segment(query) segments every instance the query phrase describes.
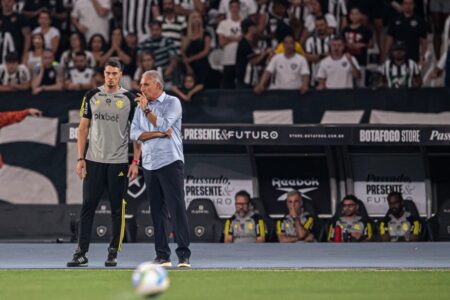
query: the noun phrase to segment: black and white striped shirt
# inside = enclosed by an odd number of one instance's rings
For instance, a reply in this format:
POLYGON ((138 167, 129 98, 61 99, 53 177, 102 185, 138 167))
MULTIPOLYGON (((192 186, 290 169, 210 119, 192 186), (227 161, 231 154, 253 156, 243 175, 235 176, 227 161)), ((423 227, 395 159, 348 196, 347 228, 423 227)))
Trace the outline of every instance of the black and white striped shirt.
POLYGON ((187 25, 185 16, 175 16, 174 20, 170 20, 165 16, 158 16, 157 21, 161 22, 162 26, 162 34, 164 37, 172 39, 177 50, 177 54, 180 54, 181 50, 181 40, 183 33, 186 29, 187 25))
POLYGON ((338 33, 340 31, 339 30, 341 26, 340 21, 341 21, 341 17, 345 17, 348 13, 346 5, 345 0, 328 0, 328 13, 332 14, 335 18, 337 23, 337 27, 336 29, 338 33))
POLYGON ((0 32, 0 64, 4 62, 5 57, 9 52, 13 52, 15 51, 15 47, 13 38, 10 32, 0 32))
POLYGON ((403 63, 399 65, 395 64, 392 60, 387 60, 383 66, 382 72, 386 80, 387 86, 390 88, 403 88, 408 87, 408 88, 413 86, 413 78, 420 75, 420 71, 418 66, 413 60, 409 59, 403 63))
MULTIPOLYGON (((315 35, 311 35, 307 40, 305 46, 305 52, 309 54, 319 55, 322 57, 326 57, 329 53, 330 46, 330 42, 333 37, 333 35, 328 35, 325 37, 321 38, 315 35)), ((311 83, 314 83, 320 63, 320 62, 317 63, 312 63, 311 62, 310 67, 312 71, 312 78, 311 83)))
POLYGON ((122 0, 123 18, 123 32, 126 37, 129 33, 133 33, 137 35, 139 41, 142 41, 149 37, 150 37, 150 24, 153 20, 152 15, 152 7, 158 5, 157 0, 122 0))
POLYGON ((288 10, 288 13, 290 17, 295 19, 303 23, 308 15, 310 14, 310 10, 308 6, 302 3, 301 5, 291 5, 288 10))
POLYGON ((148 39, 140 43, 138 49, 139 53, 142 53, 142 51, 148 51, 154 54, 155 60, 154 68, 156 69, 160 67, 164 69, 169 65, 170 58, 177 55, 175 46, 173 41, 168 38, 163 37, 157 40, 153 39, 148 39))
POLYGON ((6 66, 3 64, 4 65, 0 65, 0 84, 4 85, 15 84, 21 84, 30 81, 31 79, 30 73, 28 68, 24 65, 18 65, 17 69, 15 73, 9 74, 8 73, 6 69, 6 66))

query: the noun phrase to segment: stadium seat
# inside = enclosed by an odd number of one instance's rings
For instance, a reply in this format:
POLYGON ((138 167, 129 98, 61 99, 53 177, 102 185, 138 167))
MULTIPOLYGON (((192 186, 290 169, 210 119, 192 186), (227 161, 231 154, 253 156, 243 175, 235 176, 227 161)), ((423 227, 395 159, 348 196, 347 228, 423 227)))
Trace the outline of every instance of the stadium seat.
POLYGON ((428 237, 430 241, 450 241, 450 200, 446 200, 439 209, 438 213, 433 217, 428 220, 427 225, 428 237))
POLYGON ((187 214, 190 228, 189 229, 190 234, 191 242, 220 242, 222 236, 223 230, 223 223, 219 218, 217 212, 213 203, 210 199, 194 199, 189 203, 187 210, 187 214))
POLYGON ((269 217, 262 201, 258 198, 252 198, 251 197, 250 202, 253 208, 254 212, 258 213, 264 220, 265 224, 266 224, 267 230, 266 242, 277 242, 276 232, 275 227, 275 221, 269 217))

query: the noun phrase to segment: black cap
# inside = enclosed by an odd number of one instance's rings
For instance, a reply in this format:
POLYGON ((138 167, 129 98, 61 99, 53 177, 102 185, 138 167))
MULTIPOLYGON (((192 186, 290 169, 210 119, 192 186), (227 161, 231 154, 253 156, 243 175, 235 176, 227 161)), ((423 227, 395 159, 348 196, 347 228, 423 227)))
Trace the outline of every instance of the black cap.
POLYGON ((392 47, 392 51, 401 50, 406 51, 406 47, 404 42, 402 41, 396 41, 393 45, 392 47))

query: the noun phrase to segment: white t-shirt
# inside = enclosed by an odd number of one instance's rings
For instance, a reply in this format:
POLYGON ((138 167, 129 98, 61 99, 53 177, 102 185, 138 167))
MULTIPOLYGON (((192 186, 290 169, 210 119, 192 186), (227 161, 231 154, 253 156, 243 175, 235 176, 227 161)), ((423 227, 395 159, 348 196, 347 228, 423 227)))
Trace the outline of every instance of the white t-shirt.
MULTIPOLYGON (((311 33, 315 30, 315 23, 316 17, 313 15, 311 14, 306 17, 305 22, 304 24, 310 34, 311 33)), ((336 18, 332 15, 328 13, 324 16, 328 25, 328 27, 335 28, 337 27, 337 23, 336 18)))
POLYGON ((0 64, 0 82, 2 85, 15 84, 20 84, 31 80, 31 78, 29 70, 26 66, 22 64, 18 65, 16 72, 11 74, 8 73, 7 70, 6 66, 2 64, 1 66, 0 64))
MULTIPOLYGON (((246 18, 251 15, 255 14, 257 11, 257 5, 255 0, 240 0, 240 15, 242 19, 242 20, 246 18)), ((228 19, 230 17, 229 8, 229 4, 230 0, 221 0, 219 6, 219 11, 221 14, 225 14, 228 19)))
MULTIPOLYGON (((88 28, 84 34, 86 38, 86 41, 89 41, 92 36, 97 33, 101 34, 107 42, 109 39, 109 24, 110 12, 107 16, 103 17, 98 15, 93 4, 91 0, 77 0, 74 5, 71 16, 77 18, 80 24, 88 28)), ((111 0, 97 0, 102 7, 109 10, 111 9, 111 0)))
MULTIPOLYGON (((60 33, 58 29, 54 27, 50 27, 50 30, 46 33, 44 34, 45 48, 50 49, 51 49, 52 44, 51 42, 54 37, 60 37, 60 33)), ((32 35, 36 33, 41 33, 41 29, 42 28, 38 27, 33 30, 32 35)))
POLYGON ((266 68, 267 71, 271 73, 272 80, 269 89, 299 89, 303 83, 302 76, 310 74, 309 68, 306 59, 299 54, 295 53, 293 57, 287 58, 283 52, 274 56, 271 60, 266 68))
POLYGON ((94 74, 94 70, 91 68, 87 68, 82 71, 80 71, 75 68, 71 68, 73 69, 68 70, 67 77, 67 79, 71 81, 72 83, 81 84, 89 84, 94 74))
MULTIPOLYGON (((320 62, 320 66, 317 75, 317 79, 325 79, 325 85, 327 89, 336 89, 353 88, 353 82, 352 69, 350 64, 348 60, 344 54, 340 59, 334 60, 329 56, 325 58, 320 62)), ((360 69, 359 65, 356 59, 352 55, 352 62, 359 71, 360 69)))
MULTIPOLYGON (((216 31, 217 34, 221 34, 227 37, 236 37, 241 36, 241 24, 240 26, 241 21, 234 21, 230 19, 227 19, 220 22, 216 31)), ((233 42, 223 46, 224 53, 222 63, 225 66, 234 65, 236 61, 236 55, 238 46, 238 42, 233 42)))

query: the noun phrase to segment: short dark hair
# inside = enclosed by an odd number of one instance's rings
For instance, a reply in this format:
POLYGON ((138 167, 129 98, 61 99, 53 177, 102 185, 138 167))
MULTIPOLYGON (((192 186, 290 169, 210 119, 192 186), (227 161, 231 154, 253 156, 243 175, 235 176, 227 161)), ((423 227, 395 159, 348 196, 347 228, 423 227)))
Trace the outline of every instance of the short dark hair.
POLYGON ((109 66, 119 68, 120 71, 122 71, 122 65, 119 60, 118 60, 114 58, 111 58, 106 62, 105 67, 109 66))
POLYGON ((6 54, 5 58, 5 62, 8 63, 17 63, 19 62, 19 58, 17 53, 15 52, 10 52, 6 54))
POLYGON ((389 199, 396 196, 400 198, 402 202, 403 200, 403 198, 402 193, 394 191, 392 192, 390 192, 387 197, 387 201, 389 201, 389 199))
POLYGON ((155 26, 155 25, 161 28, 162 28, 162 23, 158 21, 153 21, 151 22, 150 23, 150 27, 155 26))
POLYGON ((336 36, 332 38, 331 41, 339 41, 345 44, 345 43, 344 39, 340 36, 336 36))
POLYGON ((248 18, 245 18, 241 23, 241 30, 243 34, 249 33, 248 32, 249 28, 252 26, 256 26, 256 24, 252 19, 248 18))
POLYGON ((75 56, 82 56, 86 58, 87 56, 85 52, 86 51, 81 50, 76 52, 75 51, 75 56))
POLYGON ((239 0, 230 0, 229 5, 230 6, 234 3, 238 4, 239 6, 241 4, 239 0))
POLYGON ((318 15, 315 19, 315 22, 320 21, 325 21, 327 24, 327 22, 326 18, 322 15, 319 16, 318 15))
POLYGON ((359 202, 358 198, 354 195, 350 194, 351 195, 347 195, 343 197, 342 202, 347 201, 345 200, 349 200, 355 203, 356 204, 360 203, 359 202))
POLYGON ((244 190, 241 190, 239 191, 235 194, 235 198, 239 197, 237 196, 242 196, 247 198, 250 203, 250 198, 251 198, 249 193, 248 192, 244 190))

